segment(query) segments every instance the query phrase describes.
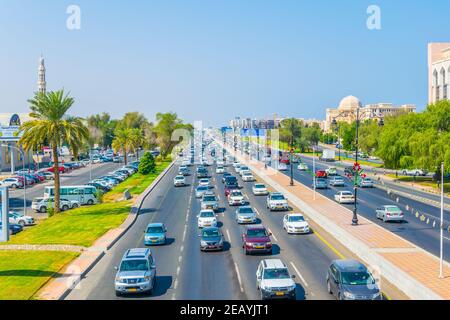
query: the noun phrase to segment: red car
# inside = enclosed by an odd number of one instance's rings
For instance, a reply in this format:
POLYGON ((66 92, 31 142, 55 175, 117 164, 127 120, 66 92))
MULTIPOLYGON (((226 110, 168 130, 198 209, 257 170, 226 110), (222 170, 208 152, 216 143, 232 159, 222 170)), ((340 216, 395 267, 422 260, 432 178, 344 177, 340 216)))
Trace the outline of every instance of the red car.
POLYGON ((38 173, 32 173, 29 175, 31 175, 37 178, 41 182, 45 181, 45 177, 38 173))
MULTIPOLYGON (((62 166, 59 166, 58 169, 59 173, 64 173, 66 172, 66 168, 62 166)), ((48 167, 47 171, 54 173, 54 168, 53 166, 49 168, 48 167)))
POLYGON ((316 172, 316 177, 319 178, 327 178, 327 174, 325 170, 319 170, 317 171, 316 172))
POLYGON ((242 236, 242 242, 243 242, 242 246, 245 254, 247 255, 253 253, 263 253, 272 254, 272 243, 270 238, 271 234, 264 226, 260 225, 251 225, 246 227, 242 236))

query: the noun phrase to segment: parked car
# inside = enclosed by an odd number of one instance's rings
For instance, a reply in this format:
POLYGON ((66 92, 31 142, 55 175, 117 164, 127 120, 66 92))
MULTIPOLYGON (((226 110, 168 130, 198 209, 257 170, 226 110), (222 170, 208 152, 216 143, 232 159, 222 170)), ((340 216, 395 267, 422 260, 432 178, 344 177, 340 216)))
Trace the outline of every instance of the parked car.
POLYGON ((272 243, 270 237, 271 235, 263 225, 249 225, 246 226, 242 235, 242 246, 245 254, 247 255, 253 253, 263 253, 272 254, 272 243))
POLYGON ((224 240, 223 235, 218 227, 207 227, 202 229, 200 236, 200 250, 203 251, 218 251, 223 250, 224 246, 224 240))
POLYGON ((237 209, 235 215, 236 222, 239 224, 243 224, 256 223, 257 221, 257 215, 255 211, 252 207, 248 206, 242 206, 237 209))
POLYGON ((287 198, 285 198, 283 194, 278 192, 271 192, 267 198, 266 204, 268 209, 272 211, 278 210, 285 211, 289 210, 289 206, 288 203, 287 198))
MULTIPOLYGON (((37 212, 44 213, 48 211, 49 206, 54 208, 54 204, 55 200, 53 196, 48 198, 37 198, 33 199, 32 203, 31 208, 37 212)), ((73 204, 70 202, 66 200, 61 199, 60 204, 60 210, 65 211, 71 209, 73 204)))
POLYGON ((146 246, 151 245, 161 245, 166 244, 167 239, 166 238, 167 229, 163 223, 150 223, 147 227, 145 232, 144 239, 144 243, 146 246))
MULTIPOLYGON (((58 169, 59 173, 65 173, 67 172, 67 168, 61 165, 57 167, 59 168, 58 169)), ((46 170, 50 172, 54 173, 52 172, 54 172, 54 168, 52 165, 51 167, 46 170)))
POLYGON ((376 209, 376 218, 379 219, 383 220, 383 222, 394 221, 404 221, 404 214, 401 209, 397 206, 393 205, 385 205, 376 209))
POLYGON ((156 283, 156 274, 157 270, 154 258, 150 249, 135 248, 137 249, 128 249, 123 256, 119 267, 114 267, 117 271, 114 282, 116 295, 119 296, 130 293, 147 293, 152 294, 156 283))
POLYGON ((10 211, 8 215, 9 220, 9 224, 18 224, 22 226, 22 227, 27 226, 34 225, 35 222, 33 217, 24 215, 20 213, 12 211, 10 211))
POLYGON ((420 169, 404 169, 401 171, 403 175, 412 176, 426 176, 428 172, 424 170, 420 169))
MULTIPOLYGON (((23 227, 19 224, 9 224, 9 229, 10 235, 14 235, 22 231, 23 229, 23 227)), ((0 221, 0 229, 2 229, 2 221, 0 221)))
POLYGON ((47 180, 54 180, 54 173, 47 171, 41 171, 40 174, 47 180))
POLYGON ((307 222, 302 214, 289 214, 284 216, 283 221, 283 229, 289 234, 306 234, 310 232, 310 230, 308 222, 307 222))
POLYGON ((376 281, 366 267, 360 262, 350 259, 352 260, 334 260, 328 269, 326 276, 327 289, 329 293, 334 295, 338 300, 381 300, 382 298, 381 292, 376 281))
POLYGON ((336 201, 340 204, 353 204, 355 201, 355 197, 352 192, 348 191, 339 191, 334 197, 335 201, 336 201))
POLYGON ((0 180, 0 185, 2 186, 6 186, 12 189, 21 188, 23 188, 23 179, 17 178, 7 178, 1 181, 0 180))
POLYGON ((256 274, 257 288, 260 292, 261 298, 262 300, 271 299, 296 299, 296 284, 293 279, 295 279, 295 275, 291 275, 285 263, 278 259, 265 259, 260 262, 256 274))
POLYGON ((257 183, 253 185, 252 190, 253 194, 256 196, 264 196, 268 195, 268 191, 265 185, 261 183, 257 183))

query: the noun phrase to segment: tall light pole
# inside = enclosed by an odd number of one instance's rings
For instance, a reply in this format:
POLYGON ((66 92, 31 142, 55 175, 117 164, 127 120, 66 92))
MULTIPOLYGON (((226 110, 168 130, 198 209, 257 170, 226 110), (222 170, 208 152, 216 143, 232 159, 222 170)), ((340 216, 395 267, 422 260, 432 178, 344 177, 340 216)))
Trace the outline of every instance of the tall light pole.
MULTIPOLYGON (((359 177, 359 173, 356 168, 353 173, 354 177, 354 199, 355 197, 352 222, 353 227, 358 225, 357 206, 358 183, 359 177)), ((355 132, 355 149, 356 153, 355 158, 355 167, 359 166, 358 165, 359 141, 359 125, 361 120, 361 116, 365 114, 368 111, 366 111, 361 115, 360 113, 360 109, 356 107, 356 119, 355 123, 356 127, 355 132)), ((343 116, 348 116, 348 111, 340 112, 334 119, 333 117, 332 126, 337 124, 336 118, 343 116)), ((384 124, 382 116, 378 115, 374 115, 372 111, 370 111, 372 116, 379 119, 378 124, 381 128, 384 124)))
POLYGON ((315 201, 316 199, 316 175, 315 164, 315 160, 316 156, 315 155, 315 146, 313 143, 313 197, 315 201))
POLYGON ((443 269, 443 240, 444 234, 443 236, 444 228, 444 162, 442 162, 441 165, 441 203, 440 220, 441 218, 440 225, 440 271, 439 278, 444 278, 443 269))
POLYGON ((295 119, 293 118, 291 118, 291 123, 290 127, 291 131, 291 139, 290 144, 291 142, 290 159, 290 186, 294 186, 293 169, 293 162, 294 144, 294 123, 295 119))
POLYGON ((15 149, 19 151, 21 155, 23 168, 22 170, 23 184, 24 191, 23 198, 23 212, 25 216, 26 214, 26 207, 27 209, 26 200, 26 188, 27 182, 26 184, 25 167, 24 163, 25 159, 24 154, 22 150, 20 148, 6 144, 2 144, 2 147, 6 147, 10 149, 15 149))

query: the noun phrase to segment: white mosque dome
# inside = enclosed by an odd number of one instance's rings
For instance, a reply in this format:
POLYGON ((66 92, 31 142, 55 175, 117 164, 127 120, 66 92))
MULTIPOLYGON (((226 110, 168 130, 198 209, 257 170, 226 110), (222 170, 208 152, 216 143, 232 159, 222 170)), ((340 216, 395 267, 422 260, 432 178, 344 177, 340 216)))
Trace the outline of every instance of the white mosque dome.
POLYGON ((342 99, 339 105, 338 109, 341 110, 354 110, 358 108, 362 107, 362 105, 359 99, 355 97, 350 95, 342 99))

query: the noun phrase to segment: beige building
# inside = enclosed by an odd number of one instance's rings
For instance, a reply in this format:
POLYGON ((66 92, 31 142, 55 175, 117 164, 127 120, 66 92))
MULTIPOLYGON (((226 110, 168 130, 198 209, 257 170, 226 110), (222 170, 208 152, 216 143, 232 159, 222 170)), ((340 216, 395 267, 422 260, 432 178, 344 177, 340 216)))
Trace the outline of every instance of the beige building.
POLYGON ((428 100, 430 104, 442 100, 448 100, 448 89, 450 73, 450 42, 445 43, 429 43, 428 46, 428 100))
POLYGON ((363 121, 371 119, 379 119, 389 115, 394 115, 403 113, 414 112, 416 111, 416 106, 411 104, 407 104, 399 106, 395 106, 390 103, 386 103, 368 104, 363 106, 359 99, 353 96, 348 96, 341 100, 341 101, 337 108, 330 108, 326 109, 326 118, 324 126, 324 132, 331 132, 333 119, 339 122, 353 123, 356 119, 357 108, 359 110, 360 116, 360 120, 363 121))

